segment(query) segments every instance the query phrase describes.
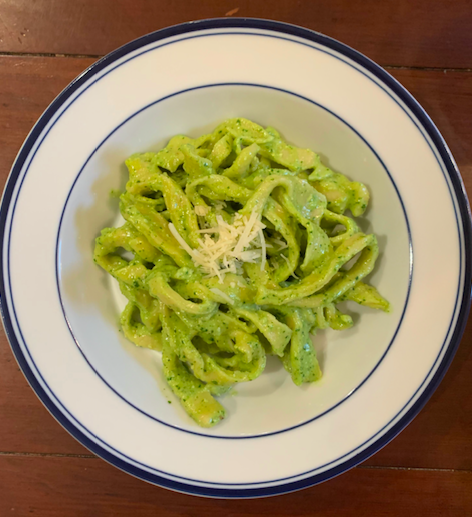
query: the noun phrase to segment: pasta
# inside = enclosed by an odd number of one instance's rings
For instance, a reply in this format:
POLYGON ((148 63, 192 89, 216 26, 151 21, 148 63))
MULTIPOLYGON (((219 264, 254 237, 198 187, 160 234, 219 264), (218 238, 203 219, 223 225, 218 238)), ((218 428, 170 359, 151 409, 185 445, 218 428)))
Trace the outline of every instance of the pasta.
POLYGON ((322 375, 310 335, 323 328, 342 330, 352 327, 353 319, 339 310, 338 303, 347 300, 385 311, 389 311, 389 304, 374 288, 362 281, 373 269, 378 253, 377 237, 361 233, 353 217, 363 215, 369 201, 369 194, 365 186, 329 169, 315 152, 288 145, 274 128, 264 128, 244 118, 223 121, 212 133, 193 139, 180 135, 173 137, 165 148, 156 153, 135 154, 125 161, 130 174, 125 191, 120 198, 120 210, 125 222, 120 228, 105 228, 95 242, 94 261, 117 280, 128 303, 121 316, 121 325, 125 336, 138 346, 162 352, 163 368, 167 382, 187 412, 200 426, 211 427, 225 417, 225 411, 218 399, 235 384, 256 379, 264 370, 268 354, 278 357, 296 385, 318 380, 322 375))

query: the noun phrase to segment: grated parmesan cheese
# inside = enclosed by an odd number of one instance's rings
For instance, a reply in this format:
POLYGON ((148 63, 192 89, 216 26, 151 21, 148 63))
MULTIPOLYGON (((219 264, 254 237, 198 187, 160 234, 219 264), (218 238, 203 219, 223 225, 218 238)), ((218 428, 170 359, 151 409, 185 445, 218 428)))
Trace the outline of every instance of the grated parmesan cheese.
POLYGON ((291 266, 290 262, 288 257, 283 254, 280 254, 280 256, 284 259, 288 266, 292 276, 297 279, 299 279, 299 278, 292 269, 291 266))
POLYGON ((195 212, 197 216, 205 216, 209 213, 210 209, 210 207, 202 205, 198 205, 196 206, 195 207, 195 212))
POLYGON ((260 269, 262 271, 264 271, 266 262, 266 245, 262 229, 258 229, 260 230, 258 232, 261 243, 261 257, 262 257, 260 269))
POLYGON ((279 249, 276 251, 281 251, 287 248, 288 246, 289 245, 285 242, 281 240, 277 239, 272 239, 272 242, 278 245, 279 245, 279 249))
POLYGON ((199 241, 199 249, 193 249, 189 246, 178 232, 173 224, 169 222, 169 229, 180 245, 191 257, 196 266, 201 267, 209 277, 217 276, 222 284, 225 273, 242 274, 242 262, 256 263, 260 261, 262 271, 265 267, 266 257, 266 245, 263 230, 266 226, 260 221, 258 213, 254 210, 249 217, 236 213, 232 224, 227 223, 219 214, 216 218, 218 226, 200 230, 202 237, 199 241))
POLYGON ((225 300, 227 304, 234 305, 234 301, 225 293, 219 289, 217 288, 211 288, 210 291, 217 295, 221 298, 225 300))

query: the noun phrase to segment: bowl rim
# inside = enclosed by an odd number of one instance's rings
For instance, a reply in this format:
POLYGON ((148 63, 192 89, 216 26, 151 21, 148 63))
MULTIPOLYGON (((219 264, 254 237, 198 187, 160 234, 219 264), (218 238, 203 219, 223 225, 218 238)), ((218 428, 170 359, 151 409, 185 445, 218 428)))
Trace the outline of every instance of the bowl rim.
POLYGON ((15 357, 28 382, 38 397, 58 422, 85 447, 115 466, 143 480, 182 492, 210 497, 245 498, 280 494, 304 488, 331 478, 355 466, 382 448, 410 423, 430 398, 445 374, 454 356, 465 328, 470 307, 470 288, 472 277, 471 256, 472 228, 470 207, 461 176, 448 147, 439 131, 421 106, 401 84, 377 64, 362 54, 346 45, 320 33, 301 27, 280 22, 253 18, 216 18, 180 24, 159 30, 136 39, 111 52, 90 66, 64 89, 42 114, 27 137, 13 165, 3 193, 0 211, 0 236, 4 242, 7 214, 18 177, 31 150, 43 130, 56 113, 81 85, 92 76, 127 54, 156 41, 183 34, 202 30, 235 28, 267 30, 299 37, 336 51, 360 65, 389 87, 411 111, 422 125, 444 163, 456 197, 464 234, 465 260, 464 285, 457 320, 445 354, 434 375, 419 398, 405 415, 386 433, 381 436, 368 447, 349 460, 323 472, 294 482, 268 487, 233 489, 197 486, 162 477, 129 464, 90 439, 64 415, 41 386, 26 360, 15 335, 10 314, 5 301, 5 281, 3 267, 5 251, 0 249, 0 308, 6 334, 15 357))

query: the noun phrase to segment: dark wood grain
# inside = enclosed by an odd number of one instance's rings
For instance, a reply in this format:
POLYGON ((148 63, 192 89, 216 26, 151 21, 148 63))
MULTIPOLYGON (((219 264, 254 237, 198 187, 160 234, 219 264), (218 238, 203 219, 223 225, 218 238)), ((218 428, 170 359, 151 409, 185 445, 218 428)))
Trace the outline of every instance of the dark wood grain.
POLYGON ((400 515, 437 517, 464 516, 472 514, 472 473, 461 472, 357 468, 327 483, 295 493, 267 499, 229 501, 199 498, 175 493, 147 484, 121 472, 102 461, 95 459, 19 457, 0 457, 0 515, 15 515, 22 516, 34 514, 44 517, 72 517, 77 516, 126 517, 157 516, 161 517, 227 515, 233 517, 253 516, 288 517, 303 517, 315 515, 326 517, 396 517, 400 515))
POLYGON ((229 13, 235 16, 268 18, 305 26, 343 41, 384 65, 444 67, 472 67, 472 12, 470 0, 366 0, 362 2, 347 0, 311 0, 283 1, 261 0, 140 0, 129 1, 124 0, 0 0, 0 51, 42 53, 64 53, 102 55, 127 42, 149 32, 177 23, 214 17, 223 17, 229 13))
MULTIPOLYGON (((472 383, 469 378, 472 367, 472 325, 469 324, 457 356, 443 382, 426 407, 409 427, 388 446, 366 463, 372 465, 464 469, 472 469, 472 383)), ((15 154, 36 119, 62 88, 92 62, 92 59, 36 57, 9 57, 0 58, 0 168, 0 188, 4 183, 15 154)), ((0 445, 0 451, 73 454, 89 454, 86 450, 66 433, 45 410, 23 378, 2 333, 0 337, 0 445)), ((440 72, 409 70, 392 70, 393 74, 413 93, 429 112, 448 142, 462 171, 467 189, 472 193, 472 126, 469 119, 472 108, 472 73, 460 72, 440 72)))
POLYGON ((93 59, 70 59, 66 58, 56 59, 40 57, 36 58, 26 57, 0 56, 0 186, 2 190, 13 161, 20 147, 33 125, 48 105, 72 79, 96 60, 93 59))

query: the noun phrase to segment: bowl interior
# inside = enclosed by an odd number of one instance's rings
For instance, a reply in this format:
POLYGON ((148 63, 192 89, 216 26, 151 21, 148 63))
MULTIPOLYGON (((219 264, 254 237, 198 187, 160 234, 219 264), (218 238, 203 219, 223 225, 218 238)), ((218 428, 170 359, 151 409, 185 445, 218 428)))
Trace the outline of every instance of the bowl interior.
POLYGON ((348 303, 343 307, 356 321, 352 329, 341 332, 331 330, 319 331, 314 340, 324 374, 322 381, 296 388, 278 360, 270 358, 265 373, 253 382, 236 386, 234 395, 222 397, 222 404, 227 408, 228 418, 217 427, 203 433, 224 436, 249 436, 280 431, 313 419, 338 405, 369 377, 394 343, 394 337, 400 325, 409 290, 410 246, 406 214, 393 180, 373 149, 352 127, 327 108, 285 91, 267 87, 243 85, 221 85, 187 90, 146 106, 116 128, 93 153, 78 175, 65 206, 60 230, 58 259, 59 285, 64 311, 75 340, 91 366, 113 390, 137 409, 162 422, 191 431, 201 431, 185 413, 162 379, 159 353, 137 348, 126 340, 119 330, 119 314, 125 303, 115 281, 92 262, 93 241, 103 227, 119 224, 118 200, 109 195, 111 190, 123 190, 127 177, 124 161, 131 153, 161 149, 172 135, 182 133, 195 137, 210 131, 225 118, 240 116, 277 128, 287 140, 296 145, 310 148, 321 154, 325 163, 332 168, 366 184, 371 192, 371 205, 358 224, 365 233, 374 232, 378 238, 381 252, 374 272, 368 279, 392 303, 393 313, 386 314, 348 303))

